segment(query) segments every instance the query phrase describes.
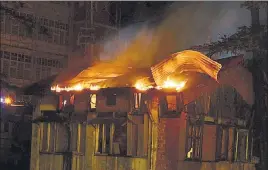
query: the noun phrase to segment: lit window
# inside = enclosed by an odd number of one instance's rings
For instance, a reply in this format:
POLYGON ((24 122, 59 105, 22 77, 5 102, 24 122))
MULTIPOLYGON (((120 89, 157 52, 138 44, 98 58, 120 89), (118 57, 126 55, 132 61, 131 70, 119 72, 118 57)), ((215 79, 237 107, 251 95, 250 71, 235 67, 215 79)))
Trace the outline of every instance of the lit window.
POLYGON ((134 93, 135 107, 134 105, 135 109, 139 109, 141 104, 141 93, 134 93))
POLYGON ((71 95, 70 100, 70 104, 73 105, 74 105, 75 96, 73 95, 71 95))
POLYGON ((107 115, 102 114, 101 116, 99 112, 98 119, 106 117, 105 119, 110 120, 114 118, 121 119, 120 124, 119 122, 115 123, 102 124, 102 123, 98 124, 96 128, 96 139, 95 149, 97 153, 102 154, 106 154, 126 156, 126 155, 131 156, 136 156, 134 157, 140 156, 142 157, 148 155, 147 151, 148 143, 148 134, 148 129, 149 131, 148 124, 149 122, 148 115, 140 116, 132 116, 133 120, 138 120, 133 123, 127 122, 127 113, 122 114, 114 114, 112 118, 111 115, 113 113, 106 113, 107 115))
POLYGON ((167 101, 167 105, 168 111, 176 111, 177 110, 177 106, 176 95, 167 95, 166 97, 167 101))
POLYGON ((96 109, 96 94, 92 94, 91 96, 90 94, 90 109, 96 109))

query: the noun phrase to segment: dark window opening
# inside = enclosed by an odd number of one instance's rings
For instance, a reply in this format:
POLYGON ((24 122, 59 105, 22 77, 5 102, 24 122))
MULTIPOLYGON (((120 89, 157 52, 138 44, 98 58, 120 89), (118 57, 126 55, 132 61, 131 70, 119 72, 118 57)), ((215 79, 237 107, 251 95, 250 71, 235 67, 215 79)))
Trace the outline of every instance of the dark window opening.
POLYGON ((96 94, 91 94, 90 97, 89 101, 90 103, 90 111, 95 111, 96 109, 96 94))
POLYGON ((219 127, 218 129, 217 140, 217 144, 216 159, 219 160, 224 161, 228 159, 228 150, 230 149, 229 146, 229 129, 226 127, 219 127))
POLYGON ((99 127, 98 131, 99 129, 98 134, 99 138, 98 139, 98 147, 97 152, 102 153, 103 153, 102 150, 103 137, 102 132, 103 134, 103 125, 99 125, 99 127))
POLYGON ((9 130, 9 122, 5 122, 4 125, 4 132, 8 132, 9 130))
POLYGON ((126 125, 116 124, 115 123, 114 136, 113 144, 114 146, 114 154, 119 155, 127 155, 127 127, 126 125))
POLYGON ((107 96, 106 105, 111 106, 117 105, 116 104, 116 94, 111 94, 107 96))

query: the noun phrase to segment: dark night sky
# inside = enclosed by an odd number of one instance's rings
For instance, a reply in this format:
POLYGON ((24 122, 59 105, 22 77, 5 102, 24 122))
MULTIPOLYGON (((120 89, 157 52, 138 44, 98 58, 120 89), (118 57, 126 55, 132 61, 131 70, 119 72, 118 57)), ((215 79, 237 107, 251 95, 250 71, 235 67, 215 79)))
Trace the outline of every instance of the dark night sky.
POLYGON ((136 12, 141 11, 142 11, 142 16, 143 14, 145 18, 148 17, 153 17, 153 14, 150 14, 154 11, 158 11, 164 8, 164 6, 165 6, 172 3, 171 1, 122 1, 121 4, 121 23, 122 25, 126 25, 131 24, 132 21, 137 19, 137 17, 135 14, 136 12))

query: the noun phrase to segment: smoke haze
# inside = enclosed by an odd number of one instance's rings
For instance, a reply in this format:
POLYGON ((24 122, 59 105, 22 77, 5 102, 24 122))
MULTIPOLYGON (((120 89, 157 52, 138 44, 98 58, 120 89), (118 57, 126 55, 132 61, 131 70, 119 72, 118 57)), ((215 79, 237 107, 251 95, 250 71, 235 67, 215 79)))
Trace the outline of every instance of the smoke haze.
POLYGON ((138 67, 148 67, 173 53, 186 49, 192 46, 202 44, 211 41, 216 41, 220 35, 226 34, 229 35, 235 32, 239 26, 248 25, 250 24, 250 12, 246 9, 240 7, 241 2, 175 2, 170 7, 169 5, 161 15, 164 19, 156 24, 150 24, 150 22, 142 23, 131 25, 120 30, 119 34, 121 39, 107 41, 104 51, 101 55, 101 60, 105 60, 116 59, 116 62, 124 65, 138 67))

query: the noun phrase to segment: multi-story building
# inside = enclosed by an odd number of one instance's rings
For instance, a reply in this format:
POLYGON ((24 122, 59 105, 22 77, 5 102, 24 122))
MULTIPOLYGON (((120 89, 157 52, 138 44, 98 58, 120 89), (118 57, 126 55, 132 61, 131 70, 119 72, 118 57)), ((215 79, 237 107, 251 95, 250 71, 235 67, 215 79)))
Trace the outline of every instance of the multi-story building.
POLYGON ((22 2, 23 6, 18 6, 18 2, 1 2, 1 49, 0 53, 1 59, 1 73, 5 74, 8 78, 10 83, 20 86, 23 86, 58 73, 65 67, 67 67, 68 58, 72 59, 73 52, 80 51, 79 56, 85 56, 85 50, 88 49, 92 52, 86 54, 89 65, 91 60, 99 54, 96 51, 96 46, 101 46, 101 42, 112 30, 112 34, 116 34, 119 18, 118 5, 108 2, 89 2, 22 2), (18 18, 26 18, 29 22, 20 19, 18 18), (29 29, 27 25, 32 24, 29 29), (93 48, 95 48, 95 52, 93 53, 93 48))
MULTIPOLYGON (((222 64, 217 80, 198 74, 188 74, 188 88, 179 92, 172 90, 155 88, 150 90, 141 91, 132 87, 125 87, 125 83, 132 80, 134 74, 140 76, 138 72, 126 74, 120 80, 121 86, 117 85, 97 90, 85 89, 81 92, 69 91, 61 91, 57 96, 53 95, 44 97, 34 115, 36 122, 32 132, 31 169, 45 170, 50 169, 64 169, 81 170, 85 169, 138 170, 190 170, 194 169, 215 170, 226 169, 255 170, 252 154, 253 150, 252 133, 250 117, 253 101, 252 76, 241 64, 242 56, 217 61, 222 64), (61 114, 56 114, 56 109, 61 110, 61 114), (69 122, 68 126, 63 122, 69 122)), ((97 71, 92 68, 85 72, 97 71)))
MULTIPOLYGON (((72 65, 78 61, 83 59, 82 63, 90 64, 98 58, 99 48, 107 36, 112 34, 116 34, 119 25, 120 15, 118 4, 110 2, 96 2, 91 1, 83 2, 56 2, 52 1, 42 2, 33 2, 29 1, 19 2, 7 2, 1 2, 1 35, 0 56, 1 60, 0 64, 1 74, 3 74, 8 84, 20 87, 25 86, 59 73, 62 69, 72 65)), ((5 160, 9 159, 7 156, 12 146, 7 142, 13 137, 13 124, 22 124, 26 122, 13 120, 14 116, 22 114, 17 112, 20 109, 13 111, 10 119, 1 119, 1 137, 5 135, 5 146, 1 139, 1 156, 6 156, 5 160)), ((4 109, 1 109, 1 114, 10 112, 4 109)), ((17 99, 21 99, 25 100, 24 96, 17 96, 17 99)), ((13 96, 13 101, 16 99, 13 96)), ((26 130, 31 132, 31 129, 26 130)))
POLYGON ((1 2, 1 6, 10 10, 15 13, 10 16, 7 10, 1 9, 1 72, 7 76, 9 80, 9 83, 19 86, 23 86, 47 77, 51 75, 56 74, 66 65, 65 61, 67 60, 68 54, 69 21, 69 16, 70 10, 67 4, 57 4, 49 2, 23 2, 23 7, 15 8, 16 2, 1 2), (30 20, 33 24, 29 29, 27 26, 27 22, 21 21, 13 16, 23 17, 30 20), (45 31, 40 28, 46 28, 45 31))

